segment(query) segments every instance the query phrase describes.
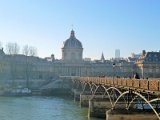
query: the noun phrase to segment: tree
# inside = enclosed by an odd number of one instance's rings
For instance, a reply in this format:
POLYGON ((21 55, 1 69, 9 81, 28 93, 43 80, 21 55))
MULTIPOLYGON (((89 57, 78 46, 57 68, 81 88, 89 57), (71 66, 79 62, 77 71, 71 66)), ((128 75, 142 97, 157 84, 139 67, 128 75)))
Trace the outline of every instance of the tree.
POLYGON ((26 87, 30 88, 29 87, 29 78, 31 74, 33 66, 33 56, 36 56, 37 54, 37 49, 36 48, 31 46, 26 45, 23 47, 23 51, 22 51, 25 56, 26 56, 25 67, 23 68, 25 68, 26 82, 26 87))
POLYGON ((29 55, 32 56, 36 56, 37 54, 37 49, 36 48, 31 46, 30 48, 29 46, 29 55))
POLYGON ((6 50, 7 54, 12 55, 18 54, 20 49, 19 45, 16 43, 7 43, 6 46, 6 50))
POLYGON ((23 51, 22 51, 25 56, 36 56, 37 54, 37 49, 35 47, 26 45, 23 47, 23 51))
POLYGON ((26 44, 23 48, 23 49, 22 53, 26 56, 30 55, 29 54, 29 46, 27 45, 26 44))
POLYGON ((16 56, 19 52, 20 48, 18 44, 16 43, 7 43, 6 46, 6 53, 10 55, 10 67, 11 75, 12 83, 12 87, 15 87, 15 83, 17 68, 17 62, 15 58, 16 57, 15 54, 16 56))

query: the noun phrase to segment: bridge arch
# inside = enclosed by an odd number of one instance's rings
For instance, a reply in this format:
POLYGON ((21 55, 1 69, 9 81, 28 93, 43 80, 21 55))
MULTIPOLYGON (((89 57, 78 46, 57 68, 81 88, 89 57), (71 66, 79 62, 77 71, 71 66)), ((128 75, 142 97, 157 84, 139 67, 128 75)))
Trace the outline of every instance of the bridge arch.
POLYGON ((96 90, 98 86, 99 85, 94 84, 96 83, 91 83, 92 87, 91 85, 91 92, 93 95, 96 90))
POLYGON ((91 83, 87 82, 86 82, 82 84, 84 85, 83 86, 82 93, 86 92, 84 91, 90 91, 92 94, 92 87, 91 83), (87 90, 87 89, 88 89, 89 90, 87 90))
MULTIPOLYGON (((120 90, 115 87, 108 87, 104 85, 95 85, 96 87, 95 91, 93 92, 92 99, 94 98, 98 90, 103 88, 104 92, 103 91, 103 95, 102 99, 107 93, 107 95, 112 107, 113 107, 115 101, 118 97, 117 95, 115 99, 113 98, 113 94, 115 93, 109 93, 110 89, 111 90, 113 91, 114 89, 117 93, 118 92, 119 95, 123 94, 122 93, 120 90)), ((124 98, 124 100, 125 100, 125 99, 124 98)))
POLYGON ((118 89, 115 87, 110 87, 105 90, 108 91, 111 89, 114 89, 115 90, 120 94, 122 94, 122 92, 118 89))
MULTIPOLYGON (((152 109, 156 116, 157 116, 158 119, 160 119, 160 117, 157 111, 154 108, 151 104, 144 96, 137 92, 136 91, 132 91, 132 94, 136 95, 136 97, 140 97, 142 100, 144 100, 150 107, 152 109)), ((113 106, 113 109, 121 97, 123 97, 125 95, 130 93, 130 91, 126 91, 121 94, 117 99, 115 102, 113 106)), ((131 102, 133 102, 133 100, 131 102)), ((129 105, 128 107, 130 107, 129 105)), ((134 99, 135 99, 135 98, 134 99)), ((130 105, 130 104, 129 104, 130 105)))
POLYGON ((105 90, 103 86, 101 85, 97 85, 93 83, 92 82, 93 87, 92 86, 92 95, 91 99, 93 99, 95 96, 97 92, 100 87, 104 89, 105 90), (94 86, 96 88, 94 89, 93 89, 94 86))
MULTIPOLYGON (((119 97, 122 93, 120 90, 115 87, 111 87, 107 88, 105 86, 105 94, 104 94, 105 96, 106 92, 109 97, 112 107, 114 106, 114 101, 115 103, 114 96, 113 98, 112 93, 109 93, 110 90, 114 91, 112 90, 114 90, 119 94, 119 97)), ((116 96, 116 100, 118 97, 118 96, 116 96)), ((125 102, 127 101, 123 98, 125 102)), ((114 92, 113 94, 115 95, 114 92)))

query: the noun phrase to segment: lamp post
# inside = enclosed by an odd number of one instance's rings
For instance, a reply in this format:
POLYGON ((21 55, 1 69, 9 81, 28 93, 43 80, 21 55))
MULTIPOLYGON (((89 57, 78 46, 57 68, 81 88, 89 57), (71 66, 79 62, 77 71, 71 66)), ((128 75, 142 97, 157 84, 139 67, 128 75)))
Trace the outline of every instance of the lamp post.
POLYGON ((112 67, 113 65, 113 80, 115 76, 115 63, 113 63, 112 67))
POLYGON ((135 64, 133 64, 131 68, 131 73, 133 79, 134 77, 135 72, 136 74, 135 70, 136 72, 135 68, 135 64))
POLYGON ((133 78, 134 76, 134 71, 132 66, 131 69, 131 74, 130 78, 133 78))

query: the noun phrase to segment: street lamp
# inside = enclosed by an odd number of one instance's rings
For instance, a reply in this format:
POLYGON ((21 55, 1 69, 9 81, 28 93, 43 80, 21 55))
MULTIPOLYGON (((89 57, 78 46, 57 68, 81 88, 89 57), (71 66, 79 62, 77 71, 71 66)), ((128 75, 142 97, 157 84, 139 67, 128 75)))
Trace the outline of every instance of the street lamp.
POLYGON ((115 76, 115 63, 113 63, 112 67, 113 65, 113 80, 115 76))
POLYGON ((134 78, 135 70, 135 64, 133 64, 131 68, 131 72, 132 78, 134 78))
POLYGON ((129 77, 132 78, 134 77, 134 70, 132 66, 131 69, 131 73, 129 77))

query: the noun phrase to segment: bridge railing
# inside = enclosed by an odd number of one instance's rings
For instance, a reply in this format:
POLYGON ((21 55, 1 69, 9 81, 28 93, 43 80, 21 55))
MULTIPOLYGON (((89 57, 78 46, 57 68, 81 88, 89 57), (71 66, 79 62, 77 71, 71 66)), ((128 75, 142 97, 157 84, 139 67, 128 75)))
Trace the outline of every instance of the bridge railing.
POLYGON ((149 90, 151 90, 158 91, 160 87, 159 80, 150 80, 149 83, 149 90))
POLYGON ((149 81, 147 80, 140 80, 140 88, 145 90, 149 90, 149 81))
POLYGON ((134 88, 139 88, 140 86, 140 80, 135 79, 132 85, 133 85, 134 88))
POLYGON ((105 78, 107 77, 102 78, 98 77, 78 77, 80 78, 76 78, 78 79, 85 82, 89 82, 97 84, 107 85, 116 86, 128 87, 132 88, 141 89, 153 91, 160 91, 160 78, 146 79, 138 79, 122 78, 105 78))

